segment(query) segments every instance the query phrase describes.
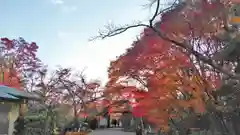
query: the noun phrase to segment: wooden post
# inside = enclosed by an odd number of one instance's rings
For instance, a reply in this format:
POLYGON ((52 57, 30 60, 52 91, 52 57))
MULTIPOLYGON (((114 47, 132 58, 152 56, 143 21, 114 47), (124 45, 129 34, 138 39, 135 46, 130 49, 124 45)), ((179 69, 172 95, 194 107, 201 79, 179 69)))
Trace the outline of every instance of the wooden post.
POLYGON ((23 102, 20 103, 19 108, 19 116, 24 116, 24 115, 26 111, 26 100, 24 98, 23 102))

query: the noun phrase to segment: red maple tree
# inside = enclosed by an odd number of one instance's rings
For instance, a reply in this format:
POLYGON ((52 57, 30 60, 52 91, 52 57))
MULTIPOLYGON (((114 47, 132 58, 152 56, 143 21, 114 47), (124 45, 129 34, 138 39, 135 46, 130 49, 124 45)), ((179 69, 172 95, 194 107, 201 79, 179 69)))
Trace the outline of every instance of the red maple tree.
POLYGON ((11 39, 5 38, 1 38, 0 40, 1 66, 1 72, 3 76, 4 79, 1 80, 1 83, 8 86, 17 88, 18 89, 29 86, 30 82, 34 77, 34 74, 39 71, 39 68, 43 66, 42 62, 41 61, 36 55, 38 48, 37 44, 34 42, 30 43, 26 42, 23 38, 15 39, 9 40, 11 39))
POLYGON ((136 91, 141 92, 141 96, 133 96, 142 111, 142 115, 150 121, 164 129, 168 129, 168 121, 173 118, 180 117, 183 111, 190 110, 194 111, 196 113, 202 113, 205 109, 205 101, 210 98, 209 93, 217 88, 219 85, 220 74, 208 65, 204 64, 195 56, 199 53, 204 55, 211 56, 221 48, 221 42, 216 38, 216 34, 223 29, 223 25, 226 21, 227 17, 226 12, 228 4, 217 1, 210 2, 206 0, 200 0, 195 3, 190 2, 185 5, 180 5, 161 15, 161 20, 156 23, 153 28, 145 28, 139 39, 133 43, 131 48, 127 49, 126 53, 122 55, 116 60, 111 63, 109 70, 109 81, 106 87, 105 94, 112 97, 115 96, 121 96, 123 91, 136 91), (191 56, 186 47, 180 47, 181 43, 186 43, 193 53, 198 52, 191 56), (158 30, 165 34, 163 35, 165 36, 159 35, 158 30), (177 41, 178 46, 174 45, 177 41))

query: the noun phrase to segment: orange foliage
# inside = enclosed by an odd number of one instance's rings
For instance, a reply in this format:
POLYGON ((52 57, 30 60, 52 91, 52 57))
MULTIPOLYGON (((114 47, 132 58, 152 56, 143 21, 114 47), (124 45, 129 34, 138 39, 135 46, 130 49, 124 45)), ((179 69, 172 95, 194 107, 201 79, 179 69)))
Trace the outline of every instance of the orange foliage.
MULTIPOLYGON (((116 77, 120 79, 125 76, 128 78, 132 78, 137 80, 141 82, 147 88, 148 92, 145 93, 144 98, 141 98, 138 102, 141 106, 145 112, 145 116, 151 121, 163 127, 168 124, 168 119, 173 116, 172 111, 177 112, 182 109, 192 107, 197 112, 203 112, 203 103, 202 98, 205 87, 202 81, 195 78, 201 78, 197 73, 193 73, 188 75, 188 71, 195 67, 190 61, 190 59, 176 48, 172 47, 169 43, 159 38, 155 37, 145 36, 147 37, 142 37, 140 41, 124 55, 117 60, 111 63, 111 66, 109 72, 109 77, 117 80, 116 77), (186 101, 186 100, 177 99, 177 97, 179 92, 191 94, 192 98, 186 101)), ((108 89, 106 92, 118 94, 122 93, 119 91, 126 91, 137 90, 141 88, 138 88, 126 86, 121 85, 121 81, 117 82, 118 81, 112 82, 110 81, 108 85, 108 89)), ((139 99, 136 96, 135 99, 139 99)))
POLYGON ((21 86, 19 78, 17 75, 17 73, 13 70, 5 69, 1 72, 0 85, 4 85, 6 86, 15 88, 19 90, 21 89, 21 86))
MULTIPOLYGON (((141 95, 137 94, 131 97, 136 99, 138 104, 143 110, 142 114, 150 121, 164 129, 168 129, 168 119, 173 118, 180 117, 183 110, 188 110, 190 109, 197 113, 201 113, 204 112, 205 105, 204 104, 206 95, 205 93, 215 89, 219 86, 219 74, 210 68, 203 70, 199 69, 199 63, 196 63, 196 58, 191 57, 186 51, 161 38, 150 28, 145 28, 139 40, 134 42, 131 48, 127 49, 126 53, 122 55, 116 60, 111 63, 109 70, 109 80, 105 94, 109 96, 121 96, 123 91, 142 91, 141 95)), ((199 0, 194 6, 186 5, 177 7, 162 15, 161 21, 157 22, 156 25, 161 31, 165 33, 167 37, 178 42, 184 42, 188 43, 196 39, 202 42, 199 44, 193 44, 193 47, 211 48, 206 53, 214 53, 219 46, 217 43, 218 42, 215 36, 221 29, 227 17, 226 15, 227 5, 218 1, 214 1, 210 3, 205 0, 199 0)), ((199 53, 205 53, 203 51, 199 53)))

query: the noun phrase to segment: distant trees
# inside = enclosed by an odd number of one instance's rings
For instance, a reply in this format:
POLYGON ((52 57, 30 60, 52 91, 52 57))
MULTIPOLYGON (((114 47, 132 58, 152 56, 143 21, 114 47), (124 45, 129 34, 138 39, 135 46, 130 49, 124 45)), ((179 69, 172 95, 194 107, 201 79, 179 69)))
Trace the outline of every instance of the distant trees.
MULTIPOLYGON (((38 45, 34 42, 30 43, 26 41, 22 38, 16 39, 0 38, 0 84, 15 88, 21 90, 25 90, 33 92, 38 95, 41 99, 41 101, 30 101, 28 105, 28 111, 25 115, 26 132, 34 132, 51 133, 55 132, 58 125, 61 125, 65 116, 61 115, 63 113, 74 118, 78 118, 78 113, 82 111, 86 111, 86 104, 96 100, 101 94, 100 81, 96 80, 87 80, 83 73, 78 74, 70 68, 56 68, 53 73, 49 73, 47 66, 38 58, 36 54, 38 50, 38 45)), ((66 119, 63 123, 66 124, 66 119)))

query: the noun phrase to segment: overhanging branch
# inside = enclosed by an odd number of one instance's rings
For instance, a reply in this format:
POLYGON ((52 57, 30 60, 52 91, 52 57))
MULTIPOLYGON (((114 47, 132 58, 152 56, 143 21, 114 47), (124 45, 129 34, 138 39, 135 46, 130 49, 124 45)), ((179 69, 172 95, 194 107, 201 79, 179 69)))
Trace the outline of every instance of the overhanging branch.
POLYGON ((171 8, 176 2, 176 1, 169 7, 165 9, 166 10, 159 11, 160 0, 156 0, 157 4, 157 6, 154 14, 150 20, 149 19, 149 24, 138 23, 134 25, 128 25, 114 29, 114 27, 113 26, 109 27, 108 31, 106 32, 99 32, 99 35, 96 37, 91 40, 93 40, 99 38, 104 39, 108 37, 112 37, 122 33, 130 29, 140 27, 146 27, 151 28, 154 32, 158 34, 158 36, 165 40, 170 42, 176 45, 177 46, 185 49, 195 56, 196 58, 209 65, 213 68, 226 75, 231 78, 240 80, 240 74, 236 74, 223 68, 222 66, 218 64, 213 60, 209 57, 207 57, 195 50, 193 48, 190 44, 182 42, 179 42, 170 38, 166 36, 166 34, 159 30, 154 26, 153 22, 156 18, 157 15, 159 15, 159 13, 164 13, 162 12, 167 10, 166 9, 171 9, 171 8))

